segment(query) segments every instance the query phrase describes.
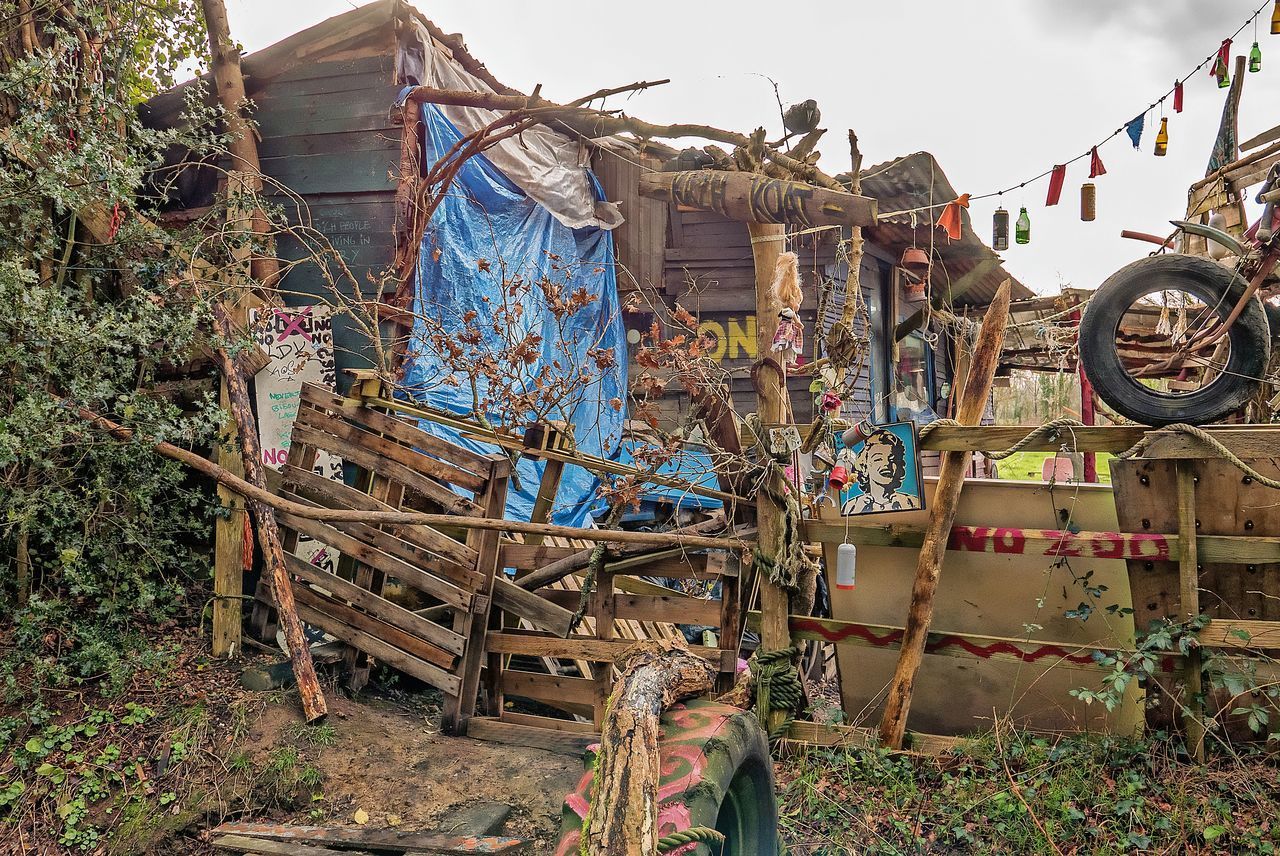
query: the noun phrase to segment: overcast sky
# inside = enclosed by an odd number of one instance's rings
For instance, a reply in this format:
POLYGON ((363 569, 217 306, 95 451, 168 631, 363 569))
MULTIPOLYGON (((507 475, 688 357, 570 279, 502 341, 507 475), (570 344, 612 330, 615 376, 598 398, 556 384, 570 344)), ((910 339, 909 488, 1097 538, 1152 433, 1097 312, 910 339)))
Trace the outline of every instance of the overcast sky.
MULTIPOLYGON (((922 0, 910 3, 724 0, 651 0, 644 5, 550 0, 417 0, 417 5, 446 32, 463 32, 469 48, 505 84, 527 92, 540 82, 548 98, 567 101, 604 87, 669 77, 672 83, 611 104, 652 122, 688 121, 747 131, 763 123, 773 133, 780 124, 770 77, 777 82, 784 103, 817 98, 828 134, 821 164, 832 175, 848 168, 846 128, 856 129, 869 165, 923 149, 934 154, 958 192, 978 195, 1018 183, 1083 152, 1138 114, 1208 55, 1261 5, 1262 0, 922 0)), ((1121 228, 1166 234, 1169 220, 1184 214, 1187 186, 1203 174, 1220 119, 1224 92, 1204 70, 1186 85, 1186 109, 1176 116, 1167 102, 1171 142, 1165 159, 1150 154, 1161 110, 1150 115, 1139 153, 1122 135, 1100 150, 1109 173, 1098 181, 1098 220, 1079 221, 1079 184, 1087 179, 1087 160, 1070 167, 1060 207, 1044 209, 1047 179, 1003 197, 1014 218, 1025 203, 1033 223, 1033 242, 1004 254, 1010 270, 1038 293, 1053 293, 1061 283, 1092 289, 1118 267, 1146 253, 1145 245, 1119 238, 1121 228)), ((228 0, 233 35, 251 52, 360 3, 347 0, 228 0)), ((1270 4, 1259 25, 1265 70, 1246 78, 1240 121, 1242 141, 1280 121, 1280 36, 1269 35, 1270 4)), ((978 232, 988 243, 994 200, 983 200, 971 209, 978 232)), ((1236 37, 1234 54, 1246 53, 1254 40, 1252 27, 1236 37)))

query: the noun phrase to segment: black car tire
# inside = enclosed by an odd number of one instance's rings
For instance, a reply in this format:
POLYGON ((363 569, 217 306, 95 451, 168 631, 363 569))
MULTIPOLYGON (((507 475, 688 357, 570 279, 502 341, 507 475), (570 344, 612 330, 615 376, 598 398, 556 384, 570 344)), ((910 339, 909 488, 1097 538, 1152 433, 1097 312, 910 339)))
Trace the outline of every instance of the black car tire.
POLYGON ((1131 376, 1121 361, 1116 342, 1117 329, 1128 308, 1144 296, 1163 290, 1180 290, 1200 298, 1225 321, 1248 284, 1232 270, 1206 258, 1171 253, 1138 260, 1112 275, 1098 290, 1086 308, 1079 329, 1080 355, 1086 376, 1101 399, 1119 414, 1141 424, 1161 426, 1173 423, 1205 424, 1216 422, 1242 408, 1258 390, 1270 358, 1271 336, 1266 311, 1260 299, 1251 299, 1229 331, 1230 352, 1225 370, 1205 387, 1185 394, 1170 394, 1144 386, 1131 376))

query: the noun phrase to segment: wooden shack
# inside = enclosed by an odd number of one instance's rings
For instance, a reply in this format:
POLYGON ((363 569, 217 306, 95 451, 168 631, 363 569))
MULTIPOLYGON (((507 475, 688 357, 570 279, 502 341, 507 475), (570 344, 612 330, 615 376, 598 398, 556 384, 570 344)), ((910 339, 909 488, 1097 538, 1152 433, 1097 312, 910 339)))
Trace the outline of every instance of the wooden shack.
MULTIPOLYGON (((426 50, 436 49, 497 92, 514 93, 467 52, 460 35, 447 35, 404 0, 378 0, 298 33, 243 59, 248 96, 255 102, 263 172, 275 184, 268 187, 293 222, 314 226, 342 256, 367 300, 398 285, 386 276, 394 257, 396 227, 395 187, 400 168, 401 131, 390 115, 401 86, 416 82, 426 50)), ((934 224, 945 203, 958 195, 932 156, 922 152, 863 170, 862 192, 879 200, 880 224, 867 230, 860 284, 870 320, 868 360, 843 413, 883 421, 948 415, 955 344, 924 311, 926 294, 934 306, 981 307, 1007 276, 998 257, 977 237, 965 212, 962 239, 952 242, 934 224), (900 264, 904 249, 915 246, 934 259, 926 284, 905 274, 900 264)), ((714 338, 713 356, 729 374, 735 408, 742 414, 756 409, 749 371, 757 357, 751 246, 744 223, 639 196, 641 174, 663 168, 659 159, 642 151, 624 155, 613 146, 596 148, 591 162, 609 200, 620 202, 625 222, 615 230, 620 292, 644 288, 652 300, 673 308, 677 303, 696 315, 700 331, 714 338)), ((836 229, 797 234, 790 243, 800 256, 806 293, 802 314, 813 359, 819 331, 840 314, 848 271, 839 254, 843 235, 836 229), (829 295, 819 324, 819 296, 825 288, 829 295)), ((218 170, 193 168, 174 186, 168 205, 180 219, 210 204, 219 188, 218 170)), ((297 305, 331 300, 330 272, 306 263, 289 268, 279 288, 287 304, 297 305)), ((368 341, 349 317, 337 317, 334 335, 338 371, 370 366, 368 341)), ((144 122, 159 128, 178 125, 190 83, 153 98, 143 109, 144 122)), ((808 377, 792 377, 789 383, 797 421, 808 421, 813 413, 808 377)), ((309 250, 287 238, 278 249, 286 260, 303 261, 309 250)), ((674 392, 663 404, 672 417, 688 410, 686 396, 674 392)), ((626 319, 629 330, 647 329, 649 318, 635 313, 626 319)), ((345 302, 355 298, 351 281, 339 284, 345 302)), ((1032 296, 1016 281, 1014 299, 1032 296)))

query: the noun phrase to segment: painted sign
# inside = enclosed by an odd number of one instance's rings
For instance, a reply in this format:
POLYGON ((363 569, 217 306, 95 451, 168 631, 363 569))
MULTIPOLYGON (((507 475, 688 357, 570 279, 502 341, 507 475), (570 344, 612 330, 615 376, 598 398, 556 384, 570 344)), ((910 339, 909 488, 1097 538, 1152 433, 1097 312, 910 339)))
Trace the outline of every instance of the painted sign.
MULTIPOLYGON (((330 390, 335 389, 336 373, 333 343, 333 324, 329 306, 319 305, 284 309, 271 308, 250 309, 250 331, 271 362, 255 376, 255 391, 263 465, 279 471, 287 461, 293 426, 301 400, 301 389, 304 382, 314 383, 330 390)), ((339 554, 327 546, 300 535, 296 555, 329 572, 336 572, 339 554)), ((343 481, 342 460, 320 449, 313 471, 334 481, 343 481)))
MULTIPOLYGON (((836 457, 836 464, 843 467, 849 476, 847 484, 840 492, 841 515, 854 516, 924 508, 923 487, 914 422, 902 422, 872 427, 866 437, 851 448, 840 448, 836 457)), ((837 434, 837 442, 842 446, 842 439, 837 434)))

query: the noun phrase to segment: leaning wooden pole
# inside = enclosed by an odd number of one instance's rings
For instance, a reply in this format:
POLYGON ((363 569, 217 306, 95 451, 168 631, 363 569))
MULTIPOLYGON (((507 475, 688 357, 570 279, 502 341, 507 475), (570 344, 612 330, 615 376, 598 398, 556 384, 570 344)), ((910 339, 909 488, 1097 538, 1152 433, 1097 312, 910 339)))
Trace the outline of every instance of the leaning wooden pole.
POLYGON ((638 644, 628 656, 609 703, 600 741, 599 758, 592 785, 590 808, 583 831, 585 853, 589 856, 658 856, 659 781, 661 770, 658 742, 660 734, 659 721, 662 711, 679 701, 711 691, 716 671, 703 659, 690 653, 683 639, 638 644))
MULTIPOLYGON (((966 452, 949 451, 943 453, 940 473, 918 562, 907 622, 894 675, 890 686, 880 727, 880 735, 884 744, 895 749, 902 748, 915 679, 922 659, 934 608, 934 598, 970 455, 966 452)), ((986 408, 998 364, 1008 320, 1011 285, 1007 280, 998 290, 987 311, 978 336, 957 417, 962 425, 978 425, 986 408)))
MULTIPOLYGON (((282 540, 274 512, 269 505, 255 498, 249 498, 247 505, 252 513, 290 655, 306 721, 317 722, 327 716, 327 706, 318 679, 303 628, 295 606, 290 576, 287 568, 282 540)), ((247 384, 240 369, 223 346, 214 353, 226 381, 230 409, 240 435, 245 478, 251 485, 265 489, 266 480, 263 469, 261 448, 247 384)), ((232 335, 232 325, 226 309, 216 302, 213 306, 214 331, 221 339, 232 335)))

